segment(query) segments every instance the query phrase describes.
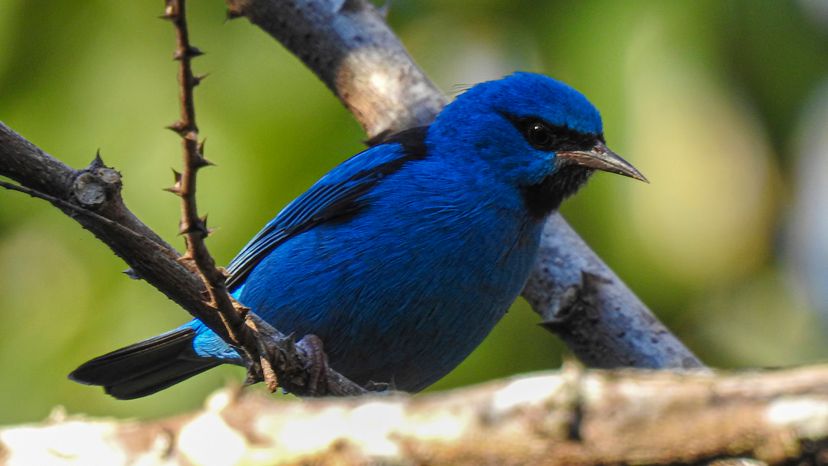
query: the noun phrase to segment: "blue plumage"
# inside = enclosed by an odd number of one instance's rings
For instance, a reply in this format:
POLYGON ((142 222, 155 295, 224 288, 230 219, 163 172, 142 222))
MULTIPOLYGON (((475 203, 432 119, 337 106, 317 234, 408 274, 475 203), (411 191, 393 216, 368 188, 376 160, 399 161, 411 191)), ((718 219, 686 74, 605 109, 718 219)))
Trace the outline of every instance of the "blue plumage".
MULTIPOLYGON (((505 78, 477 85, 448 105, 429 128, 417 128, 395 135, 339 165, 278 214, 228 265, 234 296, 280 330, 298 335, 314 334, 322 339, 331 366, 358 383, 387 382, 402 390, 417 391, 433 383, 460 363, 482 340, 521 292, 533 263, 545 217, 580 186, 595 168, 643 179, 641 174, 604 146, 600 114, 581 94, 560 82, 537 74, 517 73, 505 78)), ((75 381, 103 385, 118 398, 134 398, 159 390, 221 362, 241 363, 235 351, 199 322, 194 321, 174 331, 90 361, 71 374, 75 381)))

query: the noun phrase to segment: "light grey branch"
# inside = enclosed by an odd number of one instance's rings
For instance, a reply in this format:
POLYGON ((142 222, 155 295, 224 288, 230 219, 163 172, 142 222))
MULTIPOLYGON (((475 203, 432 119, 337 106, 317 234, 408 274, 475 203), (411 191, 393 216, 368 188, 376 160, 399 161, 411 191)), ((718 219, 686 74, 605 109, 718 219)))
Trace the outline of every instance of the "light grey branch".
POLYGON ((58 412, 42 424, 0 428, 0 465, 126 464, 159 465, 357 465, 376 464, 399 465, 576 465, 629 464, 723 464, 824 464, 828 449, 828 366, 818 366, 780 371, 734 374, 656 372, 627 370, 614 372, 569 370, 503 380, 449 392, 420 396, 367 396, 358 398, 275 402, 269 397, 225 389, 209 397, 204 410, 163 420, 142 422, 83 418, 58 412))
MULTIPOLYGON (((377 9, 364 0, 227 0, 232 16, 244 16, 275 38, 296 55, 331 89, 361 124, 371 140, 381 139, 382 135, 430 122, 447 101, 419 68, 387 25, 377 9)), ((701 367, 702 363, 677 339, 658 320, 624 283, 610 270, 558 214, 552 216, 546 226, 540 256, 523 294, 551 331, 559 335, 587 365, 606 368, 625 366, 653 368, 684 368, 701 367)))
POLYGON ((543 326, 559 336, 583 363, 591 367, 602 368, 631 367, 656 369, 663 368, 699 368, 703 365, 650 311, 641 301, 587 245, 559 214, 551 216, 545 226, 538 258, 533 271, 523 291, 523 296, 543 319, 543 326))

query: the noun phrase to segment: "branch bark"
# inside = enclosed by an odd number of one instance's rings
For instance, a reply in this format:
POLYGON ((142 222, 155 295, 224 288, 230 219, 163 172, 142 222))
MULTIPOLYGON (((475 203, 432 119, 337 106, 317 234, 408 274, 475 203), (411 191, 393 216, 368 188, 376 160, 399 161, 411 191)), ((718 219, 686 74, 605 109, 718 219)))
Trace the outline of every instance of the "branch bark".
MULTIPOLYGON (((362 125, 371 141, 381 140, 386 134, 430 123, 447 100, 416 64, 387 25, 379 11, 365 0, 226 0, 230 17, 244 16, 280 42, 303 61, 335 94, 362 125)), ((703 367, 701 361, 674 336, 664 326, 640 300, 586 244, 559 214, 554 214, 545 227, 540 253, 523 295, 544 321, 548 329, 561 337, 584 363, 594 367, 691 368, 703 367)))
POLYGON ((824 464, 828 449, 828 365, 764 373, 714 374, 707 372, 585 371, 573 367, 563 372, 520 377, 444 393, 415 397, 398 395, 274 403, 271 397, 225 389, 209 398, 203 411, 163 420, 143 422, 90 419, 58 413, 42 424, 0 429, 0 465, 39 464, 245 465, 250 464, 454 464, 588 465, 609 464, 700 464, 744 457, 766 464, 824 464))

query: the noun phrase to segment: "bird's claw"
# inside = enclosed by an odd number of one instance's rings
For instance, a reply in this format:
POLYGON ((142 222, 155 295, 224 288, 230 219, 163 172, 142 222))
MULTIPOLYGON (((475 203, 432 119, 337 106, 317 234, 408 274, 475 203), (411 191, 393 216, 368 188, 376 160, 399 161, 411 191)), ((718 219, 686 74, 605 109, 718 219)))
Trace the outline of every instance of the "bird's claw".
POLYGON ((324 353, 322 340, 317 336, 312 334, 307 334, 297 343, 297 347, 307 355, 308 362, 305 368, 309 375, 306 393, 307 396, 324 396, 327 392, 327 377, 329 369, 327 355, 324 353))

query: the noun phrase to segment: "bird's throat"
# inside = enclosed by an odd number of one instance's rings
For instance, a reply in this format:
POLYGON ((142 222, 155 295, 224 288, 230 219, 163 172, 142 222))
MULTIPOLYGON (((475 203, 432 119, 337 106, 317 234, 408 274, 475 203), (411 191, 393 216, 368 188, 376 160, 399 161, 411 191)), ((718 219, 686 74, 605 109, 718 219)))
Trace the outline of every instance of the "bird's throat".
POLYGON ((579 188, 587 181, 593 170, 574 165, 565 165, 560 167, 552 174, 543 179, 540 183, 521 188, 525 205, 530 214, 535 217, 542 218, 558 209, 563 200, 576 193, 579 188))

